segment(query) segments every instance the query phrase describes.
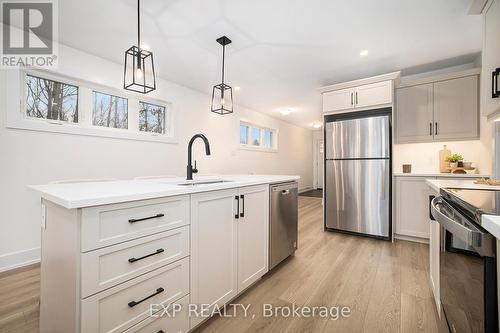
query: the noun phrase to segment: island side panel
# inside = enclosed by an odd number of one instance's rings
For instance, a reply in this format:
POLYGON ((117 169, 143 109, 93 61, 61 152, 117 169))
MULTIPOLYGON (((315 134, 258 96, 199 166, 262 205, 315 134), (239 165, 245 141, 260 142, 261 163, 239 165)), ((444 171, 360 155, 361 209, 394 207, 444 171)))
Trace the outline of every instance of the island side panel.
POLYGON ((79 332, 80 296, 80 222, 81 210, 64 208, 43 199, 41 204, 45 206, 45 226, 42 225, 41 258, 41 289, 40 312, 40 333, 56 333, 79 332))

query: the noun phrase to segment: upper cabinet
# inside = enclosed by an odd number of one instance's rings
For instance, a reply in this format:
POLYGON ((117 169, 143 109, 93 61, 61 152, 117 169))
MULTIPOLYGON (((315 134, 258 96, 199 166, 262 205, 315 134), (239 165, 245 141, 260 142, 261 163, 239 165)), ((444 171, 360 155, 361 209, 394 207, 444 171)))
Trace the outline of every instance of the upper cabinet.
POLYGON ((434 83, 434 140, 473 139, 479 137, 479 88, 477 75, 438 82, 434 83))
POLYGON ((492 72, 500 67, 500 0, 490 0, 485 7, 483 11, 483 20, 484 24, 483 29, 482 71, 482 114, 488 117, 489 120, 500 118, 500 97, 494 98, 492 96, 493 89, 500 90, 499 87, 494 87, 492 80, 492 72))
POLYGON ((348 89, 343 89, 335 91, 328 92, 323 94, 323 112, 332 112, 350 109, 354 108, 354 88, 346 88, 348 89))
POLYGON ((393 101, 393 81, 399 78, 399 72, 396 72, 375 77, 343 83, 321 88, 320 90, 323 94, 323 113, 332 113, 354 111, 385 106, 392 105, 393 101))
POLYGON ((396 136, 396 143, 426 142, 475 139, 479 137, 479 84, 478 75, 469 75, 464 77, 451 78, 439 81, 401 87, 396 90, 395 130, 396 136))
POLYGON ((398 114, 396 118, 396 127, 397 141, 400 143, 404 142, 425 141, 432 141, 433 137, 433 84, 425 84, 398 89, 396 91, 396 110, 398 110, 398 114))

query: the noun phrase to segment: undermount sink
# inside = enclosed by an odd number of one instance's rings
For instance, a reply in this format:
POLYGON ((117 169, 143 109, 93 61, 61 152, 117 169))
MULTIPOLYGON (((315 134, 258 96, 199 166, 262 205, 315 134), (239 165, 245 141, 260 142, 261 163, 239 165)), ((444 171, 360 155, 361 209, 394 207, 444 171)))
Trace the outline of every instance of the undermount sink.
POLYGON ((232 182, 229 180, 208 180, 204 181, 196 181, 181 183, 176 184, 176 185, 183 186, 191 186, 202 185, 215 184, 219 183, 232 182))

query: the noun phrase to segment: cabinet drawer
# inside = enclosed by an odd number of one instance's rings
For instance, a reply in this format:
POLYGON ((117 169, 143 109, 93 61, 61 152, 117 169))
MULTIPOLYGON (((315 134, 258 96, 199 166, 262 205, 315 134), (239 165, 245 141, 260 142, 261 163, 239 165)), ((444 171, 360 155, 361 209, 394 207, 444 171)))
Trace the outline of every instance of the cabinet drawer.
POLYGON ((82 211, 82 228, 81 250, 84 252, 130 240, 179 227, 189 224, 189 210, 190 212, 189 196, 179 196, 175 197, 156 199, 119 204, 85 208, 82 211))
POLYGON ((150 304, 160 304, 167 305, 181 298, 189 293, 189 259, 185 258, 117 286, 82 300, 81 307, 81 333, 121 332, 149 317, 150 313, 150 304), (137 302, 134 306, 132 302, 137 302))
POLYGON ((185 296, 179 301, 172 303, 176 305, 166 308, 170 316, 166 315, 161 316, 164 311, 162 307, 157 313, 158 317, 151 317, 123 332, 126 333, 156 333, 162 331, 165 333, 187 333, 189 330, 189 318, 188 313, 189 296, 185 296), (181 310, 178 313, 177 310, 181 310))
POLYGON ((189 226, 182 227, 108 247, 88 252, 82 254, 82 297, 84 298, 103 290, 180 259, 189 255, 189 226))

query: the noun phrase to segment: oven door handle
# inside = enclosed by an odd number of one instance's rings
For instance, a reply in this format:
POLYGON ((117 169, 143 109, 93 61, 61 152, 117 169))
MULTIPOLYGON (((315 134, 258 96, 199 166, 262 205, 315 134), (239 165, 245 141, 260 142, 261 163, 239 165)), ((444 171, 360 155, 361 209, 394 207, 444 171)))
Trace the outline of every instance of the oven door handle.
POLYGON ((431 203, 431 211, 432 215, 437 222, 446 229, 451 232, 454 236, 459 238, 463 241, 466 242, 467 246, 473 246, 478 244, 473 244, 474 234, 478 234, 478 233, 466 227, 450 218, 440 211, 439 206, 443 205, 443 201, 442 197, 435 197, 431 203))

